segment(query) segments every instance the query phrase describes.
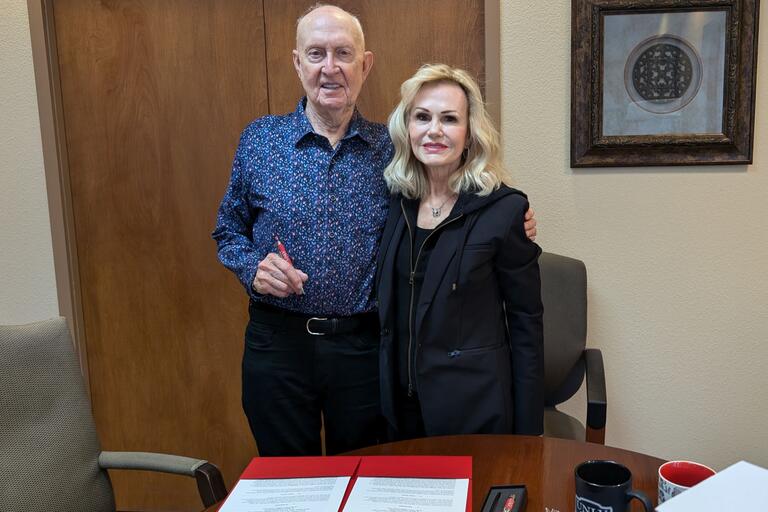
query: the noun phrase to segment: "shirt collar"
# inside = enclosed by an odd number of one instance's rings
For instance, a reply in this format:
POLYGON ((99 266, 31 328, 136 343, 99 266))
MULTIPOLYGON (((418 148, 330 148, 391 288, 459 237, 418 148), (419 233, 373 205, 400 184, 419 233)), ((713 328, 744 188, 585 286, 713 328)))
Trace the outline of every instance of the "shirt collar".
MULTIPOLYGON (((358 137, 370 145, 373 143, 373 136, 371 123, 364 119, 356 106, 346 133, 342 140, 350 139, 354 137, 358 137)), ((295 124, 294 139, 293 141, 295 146, 305 137, 309 134, 316 133, 308 119, 305 111, 306 97, 302 97, 298 103, 294 114, 295 124)))

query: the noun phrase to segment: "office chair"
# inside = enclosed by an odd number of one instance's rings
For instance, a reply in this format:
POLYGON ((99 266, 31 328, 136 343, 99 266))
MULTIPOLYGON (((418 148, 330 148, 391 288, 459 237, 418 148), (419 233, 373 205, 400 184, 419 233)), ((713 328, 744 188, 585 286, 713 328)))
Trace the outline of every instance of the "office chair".
POLYGON ((586 270, 583 261, 559 255, 543 252, 539 260, 542 288, 542 300, 544 308, 545 398, 544 436, 578 440, 604 444, 607 404, 603 361, 601 351, 597 349, 586 349, 587 311, 586 270), (558 410, 556 406, 570 399, 580 388, 585 376, 587 397, 586 429, 577 419, 558 410))
POLYGON ((65 318, 54 319, 20 326, 0 326, 0 511, 50 512, 88 511, 97 512, 115 512, 115 502, 107 469, 138 469, 186 475, 196 479, 202 502, 206 508, 223 499, 227 495, 222 477, 217 467, 203 460, 153 453, 101 451, 88 398, 65 318))

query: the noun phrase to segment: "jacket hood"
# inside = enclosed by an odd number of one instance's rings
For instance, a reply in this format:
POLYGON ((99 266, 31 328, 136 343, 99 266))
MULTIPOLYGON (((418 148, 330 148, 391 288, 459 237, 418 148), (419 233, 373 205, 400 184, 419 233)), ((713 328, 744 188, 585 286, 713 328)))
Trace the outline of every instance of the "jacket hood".
POLYGON ((459 196, 454 211, 457 215, 462 213, 467 215, 476 211, 482 209, 508 195, 515 194, 520 195, 527 198, 526 194, 521 191, 503 184, 499 188, 495 190, 487 196, 478 196, 477 194, 469 192, 462 192, 459 196))

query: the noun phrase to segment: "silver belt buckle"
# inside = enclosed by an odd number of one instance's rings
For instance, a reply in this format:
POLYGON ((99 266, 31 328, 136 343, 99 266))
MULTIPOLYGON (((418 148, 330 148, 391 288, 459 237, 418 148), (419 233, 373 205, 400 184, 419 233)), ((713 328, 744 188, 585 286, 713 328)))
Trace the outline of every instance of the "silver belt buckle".
POLYGON ((306 330, 309 334, 317 336, 325 335, 326 333, 319 332, 315 332, 310 329, 310 322, 314 320, 323 321, 327 320, 327 318, 313 317, 312 317, 307 320, 306 325, 306 330))

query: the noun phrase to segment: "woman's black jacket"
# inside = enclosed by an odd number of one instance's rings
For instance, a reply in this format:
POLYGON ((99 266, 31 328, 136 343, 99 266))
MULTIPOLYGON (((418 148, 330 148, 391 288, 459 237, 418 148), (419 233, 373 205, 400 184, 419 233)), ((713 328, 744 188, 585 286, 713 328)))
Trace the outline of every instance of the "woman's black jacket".
MULTIPOLYGON (((543 433, 543 332, 538 259, 541 249, 525 236, 523 224, 528 202, 523 192, 504 186, 485 197, 461 193, 449 217, 437 227, 439 237, 429 259, 420 295, 410 305, 415 316, 415 383, 421 406, 425 429, 428 435, 479 433, 513 433, 537 435, 543 433)), ((394 304, 395 255, 402 236, 414 236, 417 203, 397 195, 392 198, 379 252, 376 286, 382 333, 380 358, 381 392, 383 412, 389 423, 396 429, 395 407, 397 379, 397 349, 395 345, 394 304)))

